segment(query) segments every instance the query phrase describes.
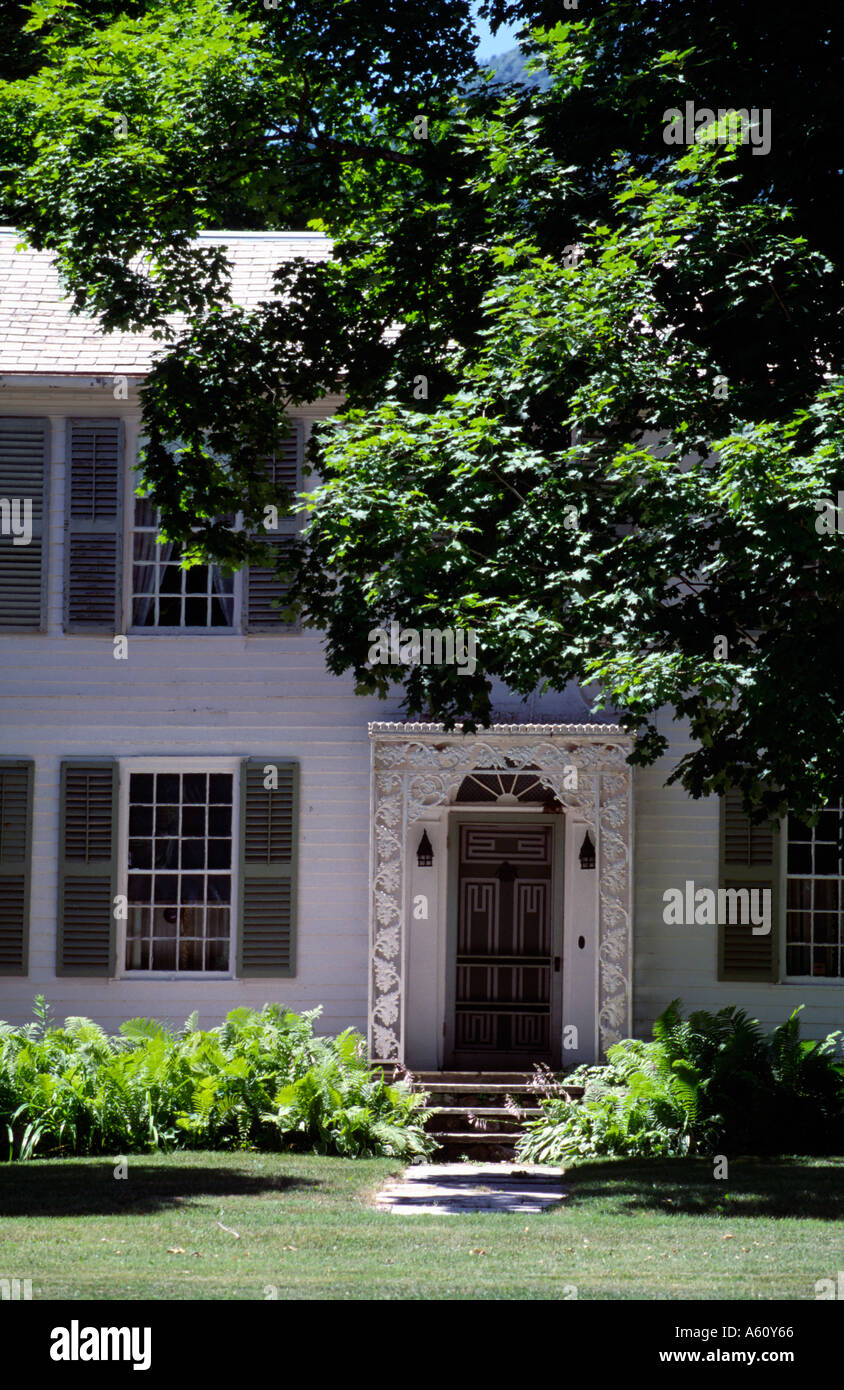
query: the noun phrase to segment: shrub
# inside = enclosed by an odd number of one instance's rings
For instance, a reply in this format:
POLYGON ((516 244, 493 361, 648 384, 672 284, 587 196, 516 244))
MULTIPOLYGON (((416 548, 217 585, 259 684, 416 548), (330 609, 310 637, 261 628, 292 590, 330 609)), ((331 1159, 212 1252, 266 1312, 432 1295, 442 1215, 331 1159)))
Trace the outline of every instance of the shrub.
POLYGON ((34 1155, 141 1151, 161 1147, 221 1148, 244 1147, 310 1149, 347 1156, 382 1155, 405 1158, 429 1152, 432 1143, 424 1131, 424 1098, 370 1070, 362 1038, 350 1029, 333 1038, 314 1035, 313 1024, 320 1010, 298 1015, 274 1003, 258 1011, 239 1007, 218 1027, 200 1031, 194 1014, 178 1033, 151 1019, 133 1019, 121 1025, 119 1037, 110 1037, 90 1019, 71 1017, 62 1028, 52 1026, 44 999, 37 999, 34 1022, 19 1028, 0 1022, 0 1131, 8 1136, 8 1157, 28 1158, 34 1155))
POLYGON ((558 1087, 551 1087, 541 1100, 542 1118, 529 1123, 518 1150, 521 1160, 572 1163, 601 1156, 667 1157, 706 1152, 774 1154, 799 1144, 800 1152, 818 1154, 844 1151, 844 1064, 841 1060, 841 1033, 830 1034, 823 1042, 800 1040, 798 1009, 769 1036, 743 1010, 731 1006, 714 1013, 699 1010, 683 1020, 678 1000, 674 1000, 655 1023, 653 1042, 626 1039, 608 1050, 606 1065, 577 1067, 566 1080, 585 1087, 581 1102, 568 1101, 558 1087))

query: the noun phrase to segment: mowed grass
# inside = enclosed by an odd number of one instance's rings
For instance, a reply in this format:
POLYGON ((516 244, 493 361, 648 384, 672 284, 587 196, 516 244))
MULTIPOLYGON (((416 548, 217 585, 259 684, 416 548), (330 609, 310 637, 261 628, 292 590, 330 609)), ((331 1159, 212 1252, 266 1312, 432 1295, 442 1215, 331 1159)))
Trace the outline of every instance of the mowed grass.
POLYGON ((373 1210, 372 1196, 384 1180, 403 1166, 388 1160, 355 1161, 288 1154, 183 1152, 129 1157, 126 1180, 113 1177, 115 1160, 73 1159, 0 1165, 0 1277, 31 1279, 35 1299, 289 1300, 304 1299, 566 1299, 619 1299, 815 1299, 814 1283, 844 1268, 844 1159, 731 1162, 728 1181, 714 1181, 711 1162, 593 1163, 570 1174, 563 1208, 531 1216, 497 1213, 405 1217, 373 1210))

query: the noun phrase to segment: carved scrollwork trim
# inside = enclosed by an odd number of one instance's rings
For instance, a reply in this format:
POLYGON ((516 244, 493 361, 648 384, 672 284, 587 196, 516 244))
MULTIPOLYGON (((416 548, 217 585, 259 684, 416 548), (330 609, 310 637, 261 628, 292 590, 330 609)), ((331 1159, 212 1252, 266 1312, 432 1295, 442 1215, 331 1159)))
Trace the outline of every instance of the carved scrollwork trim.
POLYGON ((531 767, 562 805, 590 827, 596 841, 599 882, 598 959, 599 963, 598 1018, 600 1053, 631 1031, 632 778, 627 758, 632 742, 617 725, 496 726, 476 736, 445 733, 440 725, 372 724, 372 875, 369 1036, 371 1057, 378 1062, 404 1061, 405 847, 416 823, 433 808, 450 804, 466 773, 531 767), (576 768, 576 787, 572 786, 571 768, 576 768))

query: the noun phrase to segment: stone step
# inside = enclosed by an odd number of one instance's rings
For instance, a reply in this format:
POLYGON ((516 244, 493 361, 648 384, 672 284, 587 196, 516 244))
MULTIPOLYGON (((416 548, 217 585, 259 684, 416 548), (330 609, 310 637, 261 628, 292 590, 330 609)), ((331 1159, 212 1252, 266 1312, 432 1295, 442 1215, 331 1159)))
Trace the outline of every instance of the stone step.
POLYGON ((537 1118, 541 1112, 537 1111, 519 1116, 499 1107, 479 1107, 473 1110, 456 1108, 437 1107, 429 1117, 425 1126, 428 1131, 463 1132, 472 1132, 485 1133, 491 1130, 501 1130, 518 1136, 522 1133, 526 1120, 537 1118))
POLYGON ((413 1071, 412 1075, 414 1080, 421 1083, 449 1083, 502 1084, 521 1084, 527 1089, 533 1081, 534 1072, 496 1071, 481 1072, 477 1071, 413 1071))
MULTIPOLYGON (((415 1091, 427 1093, 429 1114, 425 1128, 438 1145, 437 1159, 462 1157, 508 1159, 514 1155, 516 1143, 522 1135, 526 1124, 541 1117, 535 1074, 531 1072, 505 1071, 493 1072, 465 1071, 420 1071, 408 1073, 396 1066, 395 1077, 406 1076, 415 1091), (509 1099, 518 1110, 516 1114, 505 1102, 509 1099)), ((558 1090, 571 1101, 578 1101, 583 1093, 583 1086, 567 1085, 563 1081, 558 1090)), ((391 1069, 382 1067, 388 1075, 391 1069)))
POLYGON ((432 1137, 438 1145, 435 1157, 436 1162, 445 1162, 466 1157, 474 1159, 511 1160, 515 1159, 515 1149, 518 1132, 496 1131, 432 1131, 432 1137))
POLYGON ((519 1116, 514 1115, 514 1111, 504 1106, 474 1106, 463 1105, 459 1106, 435 1106, 429 1107, 436 1115, 444 1115, 471 1114, 485 1118, 495 1116, 511 1118, 539 1118, 542 1112, 538 1107, 519 1107, 519 1116))

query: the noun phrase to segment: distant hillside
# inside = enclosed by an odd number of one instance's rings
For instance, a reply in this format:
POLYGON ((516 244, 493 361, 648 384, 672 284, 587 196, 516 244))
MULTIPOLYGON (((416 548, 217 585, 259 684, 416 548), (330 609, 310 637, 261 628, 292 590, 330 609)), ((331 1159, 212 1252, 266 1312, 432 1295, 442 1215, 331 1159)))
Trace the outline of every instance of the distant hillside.
POLYGON ((525 68, 526 59, 520 48, 517 47, 502 54, 496 55, 484 66, 493 70, 498 81, 516 83, 540 90, 546 90, 550 85, 550 77, 544 67, 535 72, 527 72, 525 68))

